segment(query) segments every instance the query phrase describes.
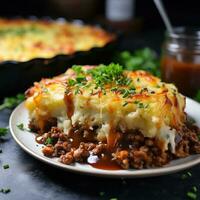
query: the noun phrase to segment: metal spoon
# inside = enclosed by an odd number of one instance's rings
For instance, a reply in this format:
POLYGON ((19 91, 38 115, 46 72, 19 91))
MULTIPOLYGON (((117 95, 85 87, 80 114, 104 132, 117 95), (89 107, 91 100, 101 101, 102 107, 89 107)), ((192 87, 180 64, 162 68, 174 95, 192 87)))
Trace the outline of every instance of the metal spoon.
POLYGON ((154 0, 154 2, 163 20, 168 32, 171 33, 173 33, 173 29, 171 23, 167 14, 163 5, 162 0, 154 0))

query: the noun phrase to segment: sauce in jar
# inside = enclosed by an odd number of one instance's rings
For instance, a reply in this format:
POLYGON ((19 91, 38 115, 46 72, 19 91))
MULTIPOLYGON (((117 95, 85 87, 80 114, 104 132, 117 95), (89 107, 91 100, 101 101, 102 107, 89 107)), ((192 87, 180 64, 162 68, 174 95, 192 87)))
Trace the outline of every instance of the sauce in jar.
POLYGON ((167 34, 165 42, 163 46, 163 49, 161 63, 161 69, 162 79, 167 82, 171 82, 175 84, 178 88, 180 92, 187 96, 194 97, 198 90, 200 90, 200 29, 182 28, 175 28, 173 34, 167 34))

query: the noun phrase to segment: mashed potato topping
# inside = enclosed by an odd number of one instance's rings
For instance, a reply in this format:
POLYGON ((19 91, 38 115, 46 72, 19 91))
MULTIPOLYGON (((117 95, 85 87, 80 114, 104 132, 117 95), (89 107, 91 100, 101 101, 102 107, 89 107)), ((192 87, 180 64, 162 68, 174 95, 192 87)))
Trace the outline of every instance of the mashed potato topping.
POLYGON ((74 66, 61 75, 50 79, 43 79, 39 82, 33 84, 35 85, 26 92, 27 99, 25 104, 30 113, 30 119, 38 129, 44 132, 46 125, 51 119, 55 119, 58 127, 63 129, 67 135, 72 127, 80 127, 87 129, 94 130, 94 135, 98 141, 106 141, 109 146, 114 146, 117 141, 119 136, 119 132, 124 134, 134 130, 138 130, 146 137, 153 138, 157 138, 160 143, 161 149, 168 150, 168 144, 170 144, 172 153, 175 151, 175 135, 185 122, 186 118, 184 111, 185 105, 185 98, 179 93, 174 85, 161 82, 161 80, 144 71, 124 71, 121 66, 115 64, 111 64, 107 66, 103 65, 95 66, 74 66))

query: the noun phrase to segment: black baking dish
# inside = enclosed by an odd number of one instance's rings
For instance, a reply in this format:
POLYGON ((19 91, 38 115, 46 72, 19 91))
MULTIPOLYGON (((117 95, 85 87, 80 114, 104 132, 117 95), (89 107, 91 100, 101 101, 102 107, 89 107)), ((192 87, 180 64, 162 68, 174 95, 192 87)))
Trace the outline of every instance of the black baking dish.
MULTIPOLYGON (((0 63, 0 94, 1 94, 0 98, 7 96, 16 94, 18 92, 22 92, 32 85, 34 81, 38 81, 44 77, 51 77, 57 75, 66 71, 68 67, 70 67, 75 64, 79 64, 83 65, 86 64, 93 65, 101 63, 109 63, 114 49, 116 48, 118 39, 121 34, 119 33, 99 25, 100 24, 92 24, 93 26, 97 26, 102 28, 106 31, 110 33, 115 33, 115 39, 108 43, 103 47, 94 47, 87 51, 78 51, 72 54, 68 55, 56 55, 55 57, 46 59, 47 58, 35 58, 31 60, 25 62, 13 61, 5 61, 0 63)), ((83 21, 78 20, 78 24, 79 23, 86 25, 83 21)), ((77 23, 77 20, 74 20, 70 23, 77 23)), ((52 20, 50 17, 48 20, 52 20)))

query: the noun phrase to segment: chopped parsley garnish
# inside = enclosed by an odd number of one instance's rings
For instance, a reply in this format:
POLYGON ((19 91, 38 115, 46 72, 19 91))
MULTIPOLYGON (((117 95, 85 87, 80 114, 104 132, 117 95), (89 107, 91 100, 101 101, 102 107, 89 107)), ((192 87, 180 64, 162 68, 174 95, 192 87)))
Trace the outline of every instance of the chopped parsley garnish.
POLYGON ((131 95, 135 94, 135 88, 133 87, 127 88, 129 89, 125 88, 119 88, 119 89, 115 87, 110 89, 112 90, 111 91, 113 92, 120 93, 124 99, 125 98, 132 96, 131 95))
MULTIPOLYGON (((133 97, 136 93, 137 91, 135 86, 133 80, 126 75, 126 73, 121 65, 113 63, 112 63, 108 65, 102 65, 104 64, 99 65, 96 67, 85 70, 80 66, 73 66, 72 68, 76 74, 76 76, 71 79, 70 78, 67 82, 68 87, 66 88, 66 92, 71 91, 70 87, 73 87, 73 92, 75 95, 80 94, 82 94, 83 90, 81 89, 86 88, 90 89, 89 94, 93 95, 100 94, 106 95, 108 91, 121 95, 121 97, 125 99, 129 98, 129 99, 133 97)), ((144 104, 138 102, 137 108, 146 108, 149 106, 144 104)), ((147 91, 148 93, 148 88, 143 88, 142 91, 147 91)), ((123 106, 127 106, 127 103, 124 103, 123 106)), ((140 81, 139 79, 138 77, 138 81, 140 81)))
POLYGON ((148 108, 149 106, 149 104, 147 104, 139 103, 138 106, 140 108, 148 108))
POLYGON ((128 106, 128 102, 125 102, 123 105, 124 108, 127 104, 128 106))
POLYGON ((194 192, 197 192, 197 187, 195 186, 193 186, 192 189, 194 192))
POLYGON ((77 76, 76 79, 77 84, 78 83, 82 83, 86 81, 86 78, 83 76, 77 76))
POLYGON ((187 192, 187 197, 193 200, 196 200, 197 198, 197 187, 195 186, 193 186, 191 190, 187 192))
POLYGON ((100 192, 99 194, 100 196, 104 196, 105 194, 105 192, 100 192))
POLYGON ((74 86, 76 83, 76 81, 72 79, 69 79, 68 82, 69 87, 70 86, 74 86))
POLYGON ((193 177, 192 176, 191 172, 187 172, 187 174, 189 177, 193 177))
POLYGON ((110 91, 114 92, 118 90, 117 87, 114 87, 110 89, 112 90, 110 91))
POLYGON ((53 144, 54 140, 53 138, 48 137, 45 142, 45 145, 52 144, 53 144))
POLYGON ((76 95, 81 93, 80 89, 79 88, 78 86, 75 90, 74 94, 76 95))
POLYGON ((129 92, 130 91, 126 90, 123 92, 123 96, 121 97, 125 98, 129 96, 129 92))
POLYGON ((133 103, 137 105, 138 108, 148 108, 149 105, 147 103, 146 105, 143 103, 137 100, 133 102, 133 103))
POLYGON ((126 77, 124 76, 123 71, 123 67, 118 64, 117 64, 112 63, 107 66, 105 65, 99 65, 98 67, 91 69, 86 72, 87 74, 91 75, 95 83, 98 88, 101 88, 107 84, 114 83, 117 85, 128 85, 130 84, 130 80, 126 77))
POLYGON ((23 131, 25 130, 24 125, 25 124, 21 123, 17 125, 18 128, 23 131))
POLYGON ((196 200, 197 198, 197 194, 193 192, 187 192, 187 197, 193 200, 196 200))
POLYGON ((8 189, 10 188, 3 189, 4 188, 0 189, 0 192, 6 194, 12 191, 10 190, 12 189, 8 189))
POLYGON ((138 108, 148 108, 149 106, 149 104, 144 104, 141 102, 137 100, 136 101, 130 102, 124 102, 123 106, 125 106, 129 103, 131 103, 136 104, 138 108))
POLYGON ((187 177, 192 177, 192 176, 191 172, 188 171, 187 173, 183 174, 182 173, 181 179, 184 179, 182 180, 189 178, 187 177))
POLYGON ((140 108, 144 108, 144 104, 140 102, 139 104, 138 102, 138 107, 140 108))
POLYGON ((21 123, 17 125, 18 128, 23 131, 30 131, 30 129, 26 128, 23 123, 21 123))
POLYGON ((117 92, 121 94, 123 98, 125 98, 129 97, 135 93, 135 88, 132 84, 132 80, 125 75, 122 67, 118 64, 110 63, 112 64, 106 65, 102 64, 94 68, 89 69, 84 71, 81 66, 76 66, 76 65, 72 67, 76 74, 76 78, 68 80, 67 84, 71 87, 71 86, 75 87, 75 89, 74 94, 78 94, 81 93, 81 88, 84 87, 90 88, 91 90, 90 94, 93 94, 94 90, 99 90, 95 92, 99 92, 101 91, 105 96, 106 94, 106 85, 112 85, 115 87, 111 87, 110 91, 115 92, 117 92), (92 78, 92 79, 88 81, 87 81, 86 77, 88 76, 92 78), (95 85, 92 87, 90 86, 95 85))
POLYGON ((15 107, 23 101, 24 101, 25 97, 23 94, 18 94, 14 97, 6 97, 3 101, 3 102, 0 106, 0 110, 2 110, 6 108, 9 108, 10 109, 15 107))
POLYGON ((5 136, 8 132, 9 129, 7 128, 0 128, 0 137, 5 136))
POLYGON ((4 170, 5 169, 8 169, 10 167, 8 166, 10 165, 7 164, 3 165, 4 170))
POLYGON ((72 68, 77 74, 83 73, 82 66, 78 65, 73 65, 72 68))

